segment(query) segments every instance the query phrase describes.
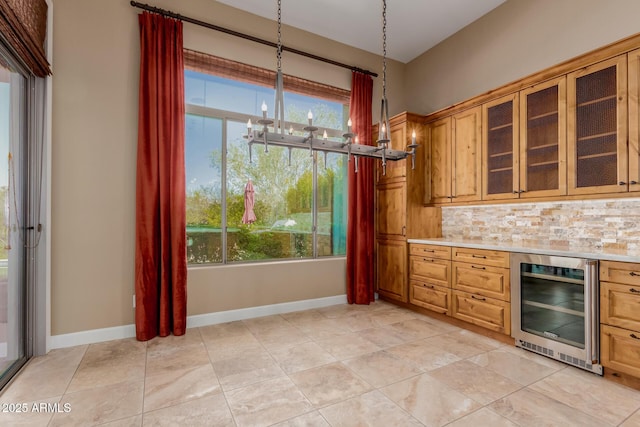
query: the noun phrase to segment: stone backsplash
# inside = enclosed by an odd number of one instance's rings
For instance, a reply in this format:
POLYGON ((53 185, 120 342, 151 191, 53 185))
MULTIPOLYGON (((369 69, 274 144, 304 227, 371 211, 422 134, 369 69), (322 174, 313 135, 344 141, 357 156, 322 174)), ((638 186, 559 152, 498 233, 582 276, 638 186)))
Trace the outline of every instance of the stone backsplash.
POLYGON ((442 207, 442 232, 444 238, 459 238, 492 241, 500 241, 527 244, 527 243, 629 250, 635 251, 640 249, 640 197, 631 199, 617 199, 508 204, 446 207, 442 207))

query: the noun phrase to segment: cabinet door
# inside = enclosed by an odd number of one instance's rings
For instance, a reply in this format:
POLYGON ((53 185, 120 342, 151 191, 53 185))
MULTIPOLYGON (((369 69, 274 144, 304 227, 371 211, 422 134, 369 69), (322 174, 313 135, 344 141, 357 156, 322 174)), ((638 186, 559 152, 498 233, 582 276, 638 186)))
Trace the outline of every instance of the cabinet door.
POLYGON ((604 282, 600 282, 600 319, 602 323, 627 329, 632 330, 640 331, 640 290, 636 287, 614 283, 604 282))
POLYGON ((603 366, 638 377, 640 377, 640 332, 636 332, 605 325, 601 325, 601 362, 603 366))
POLYGON ((452 174, 451 184, 452 188, 452 202, 458 202, 480 200, 481 196, 481 126, 481 107, 479 106, 452 116, 452 144, 451 151, 452 164, 451 168, 452 174))
POLYGON ((411 280, 410 284, 409 303, 437 312, 450 315, 450 309, 451 289, 417 281, 411 280))
POLYGON ((567 187, 566 176, 566 78, 562 77, 531 87, 520 92, 520 187, 521 197, 533 197, 565 195, 567 187))
POLYGON ((518 93, 495 100, 483 105, 483 146, 482 150, 483 156, 483 200, 515 198, 519 197, 519 113, 518 93))
POLYGON ((628 184, 627 141, 627 59, 626 55, 589 66, 569 74, 567 78, 568 111, 567 120, 567 136, 568 194, 584 194, 626 192, 628 184))
MULTIPOLYGON (((386 174, 383 174, 383 168, 380 160, 377 160, 378 182, 384 182, 395 178, 406 177, 406 158, 405 160, 395 161, 388 161, 386 164, 386 174)), ((406 123, 402 123, 400 124, 391 126, 389 147, 390 149, 404 151, 406 148, 406 123)), ((374 139, 377 138, 378 134, 374 132, 374 139)))
POLYGON ((406 185, 404 181, 398 181, 389 183, 377 185, 377 237, 382 238, 387 238, 394 237, 403 238, 406 234, 406 185))
POLYGON ((450 287, 451 279, 451 261, 426 257, 410 256, 409 267, 409 271, 410 279, 419 281, 443 287, 450 287))
POLYGON ((503 301, 489 298, 457 290, 452 290, 451 303, 451 315, 454 317, 476 325, 508 335, 511 333, 511 324, 510 303, 503 301))
POLYGON ((628 54, 628 87, 629 139, 628 150, 629 172, 628 180, 629 180, 628 191, 640 191, 640 94, 640 49, 628 54))
POLYGON ((425 204, 436 203, 447 203, 451 202, 451 159, 450 155, 451 151, 451 117, 447 117, 432 123, 427 126, 427 135, 429 143, 429 150, 425 150, 427 157, 425 162, 430 162, 430 177, 426 177, 425 182, 430 183, 429 190, 425 196, 425 204))
POLYGON ((387 240, 379 239, 376 244, 377 288, 379 294, 385 297, 404 302, 408 301, 407 292, 407 249, 406 242, 401 240, 387 240))

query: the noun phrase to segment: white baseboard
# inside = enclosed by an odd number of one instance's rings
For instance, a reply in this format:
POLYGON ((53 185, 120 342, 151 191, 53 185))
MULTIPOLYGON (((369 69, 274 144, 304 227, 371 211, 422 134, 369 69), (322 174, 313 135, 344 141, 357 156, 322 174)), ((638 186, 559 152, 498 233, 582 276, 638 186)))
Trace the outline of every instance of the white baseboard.
MULTIPOLYGON (((187 328, 199 327, 265 316, 312 309, 347 303, 347 295, 334 296, 254 307, 197 315, 187 317, 187 328)), ((62 348, 126 338, 135 337, 135 324, 115 327, 90 330, 73 333, 56 335, 51 336, 51 349, 62 348)))

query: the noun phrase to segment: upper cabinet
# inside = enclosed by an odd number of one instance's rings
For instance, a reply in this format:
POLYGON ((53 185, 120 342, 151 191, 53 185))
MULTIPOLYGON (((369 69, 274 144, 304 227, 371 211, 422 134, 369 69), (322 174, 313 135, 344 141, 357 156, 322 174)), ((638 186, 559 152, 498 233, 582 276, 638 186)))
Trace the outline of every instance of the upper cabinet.
MULTIPOLYGON (((382 168, 381 164, 378 165, 377 170, 377 179, 379 183, 391 180, 395 178, 402 178, 406 177, 406 166, 407 160, 393 161, 388 161, 386 164, 386 171, 382 168)), ((407 144, 406 127, 405 123, 391 123, 390 125, 389 148, 394 150, 405 151, 407 144)), ((373 137, 375 142, 378 137, 377 127, 374 127, 373 137)))
POLYGON ((629 174, 628 177, 628 187, 629 191, 640 191, 640 152, 639 148, 640 144, 640 50, 635 50, 628 54, 628 96, 629 132, 628 155, 629 174))
POLYGON ((484 171, 482 179, 483 188, 482 197, 485 200, 517 198, 519 193, 519 97, 516 93, 484 104, 482 108, 483 114, 483 145, 482 150, 484 171))
POLYGON ((427 129, 430 145, 430 149, 427 155, 427 161, 430 161, 431 173, 427 182, 430 182, 430 192, 425 193, 425 203, 444 203, 474 201, 481 199, 481 163, 482 119, 481 108, 479 106, 429 124, 427 129))
POLYGON ((541 197, 562 195, 566 194, 566 78, 563 77, 542 83, 523 90, 520 94, 520 187, 517 191, 521 193, 526 193, 526 197, 541 197))
POLYGON ((567 133, 568 145, 568 194, 578 194, 628 192, 629 181, 628 172, 627 130, 627 56, 623 55, 618 57, 586 67, 567 75, 568 101, 567 133))

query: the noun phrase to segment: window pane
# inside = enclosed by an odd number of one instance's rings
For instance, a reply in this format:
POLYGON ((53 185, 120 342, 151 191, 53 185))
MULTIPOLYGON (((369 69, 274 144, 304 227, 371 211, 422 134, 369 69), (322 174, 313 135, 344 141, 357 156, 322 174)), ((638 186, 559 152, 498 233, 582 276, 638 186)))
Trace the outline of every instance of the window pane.
POLYGON ((290 165, 288 148, 271 146, 266 154, 263 145, 254 145, 252 149, 252 163, 249 163, 249 146, 242 136, 246 131, 246 124, 238 122, 228 121, 227 188, 227 210, 228 234, 227 255, 229 261, 240 261, 312 257, 312 158, 307 150, 292 150, 290 165), (253 224, 243 224, 242 219, 245 207, 245 188, 250 180, 254 189, 254 209, 256 220, 253 224))
POLYGON ((185 157, 187 192, 186 204, 187 226, 187 258, 189 263, 217 263, 222 262, 222 158, 222 120, 197 115, 187 114, 186 119, 185 157))
POLYGON ((323 153, 318 154, 318 192, 317 199, 318 221, 317 234, 318 256, 346 255, 346 226, 348 193, 347 188, 347 159, 345 155, 334 153, 327 153, 326 160, 323 153))

